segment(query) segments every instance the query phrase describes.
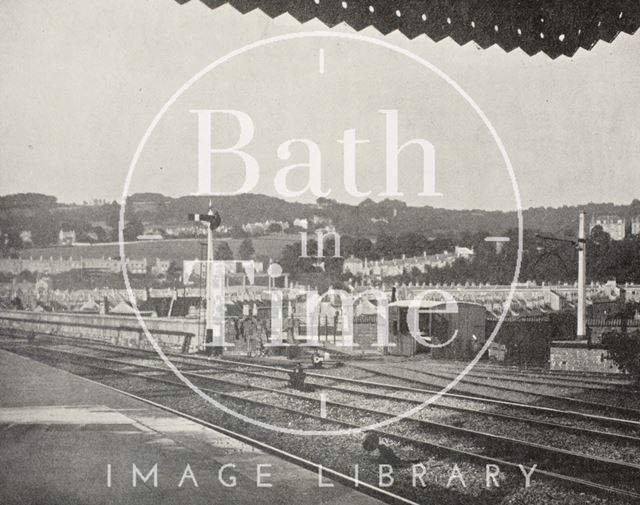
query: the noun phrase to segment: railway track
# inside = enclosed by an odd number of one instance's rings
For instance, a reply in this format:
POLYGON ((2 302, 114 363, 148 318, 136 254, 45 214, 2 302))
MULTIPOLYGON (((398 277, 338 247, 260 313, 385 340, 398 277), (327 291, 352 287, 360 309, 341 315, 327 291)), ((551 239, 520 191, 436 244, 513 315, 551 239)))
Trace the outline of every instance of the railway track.
MULTIPOLYGON (((592 401, 571 397, 533 391, 506 386, 487 383, 463 377, 456 387, 452 388, 452 391, 461 391, 461 385, 476 386, 509 393, 518 393, 522 395, 540 398, 541 399, 564 404, 570 404, 594 411, 606 412, 608 417, 612 412, 624 416, 629 420, 640 419, 640 410, 599 402, 592 401)), ((419 370, 411 369, 407 370, 397 366, 393 366, 392 368, 451 382, 455 376, 436 373, 424 370, 419 370)), ((359 364, 353 364, 352 366, 359 369, 382 376, 395 379, 407 379, 407 377, 391 373, 387 371, 375 370, 359 364)), ((420 380, 410 379, 414 382, 435 387, 439 386, 425 380, 420 380)), ((479 397, 484 397, 498 399, 503 399, 499 396, 477 395, 479 397)), ((475 394, 469 393, 465 393, 470 396, 476 396, 475 394)))
MULTIPOLYGON (((584 436, 599 437, 608 439, 616 442, 640 444, 640 437, 618 431, 606 431, 528 417, 474 408, 434 402, 427 408, 456 412, 507 421, 521 422, 538 428, 553 429, 584 436)), ((417 399, 363 390, 358 390, 337 386, 320 381, 314 381, 310 383, 320 388, 367 397, 407 404, 405 410, 424 403, 425 399, 417 399)), ((600 424, 629 427, 634 430, 630 433, 640 433, 640 423, 633 422, 630 427, 626 420, 594 417, 590 419, 600 424)), ((214 369, 218 372, 237 373, 264 379, 264 373, 241 370, 235 370, 221 367, 214 369)), ((372 387, 389 389, 389 385, 356 379, 350 379, 350 383, 363 387, 372 387)), ((438 392, 414 388, 402 388, 398 390, 419 394, 433 395, 438 392)), ((478 398, 465 397, 458 395, 448 395, 448 397, 478 403, 478 398)), ((288 382, 287 378, 270 376, 268 378, 275 381, 288 382)), ((331 382, 337 382, 319 374, 311 377, 316 378, 321 377, 331 382)), ((504 402, 505 406, 513 407, 522 405, 508 402, 504 402)), ((541 414, 548 415, 548 411, 542 410, 541 414)), ((557 414, 567 414, 563 411, 556 411, 557 414)))
MULTIPOLYGON (((618 428, 619 432, 614 432, 582 428, 562 422, 555 422, 512 414, 506 415, 482 409, 446 405, 447 409, 491 417, 527 422, 543 427, 559 429, 579 434, 600 436, 623 441, 636 441, 638 437, 626 435, 624 429, 640 435, 640 420, 626 419, 509 401, 479 395, 447 393, 442 397, 527 412, 541 417, 550 416, 566 421, 578 421, 591 423, 605 427, 618 428)), ((341 392, 362 394, 367 396, 393 400, 399 398, 388 394, 357 391, 334 385, 337 382, 367 388, 377 388, 397 392, 419 395, 420 399, 404 398, 400 399, 414 405, 423 404, 425 396, 438 394, 438 390, 420 388, 360 379, 353 379, 313 372, 307 374, 320 387, 341 392)), ((186 357, 182 355, 171 355, 172 362, 186 364, 197 363, 210 371, 233 371, 256 377, 264 377, 265 373, 278 372, 285 374, 289 372, 287 368, 223 359, 195 357, 186 357)), ((93 343, 72 337, 59 337, 55 339, 72 342, 74 347, 94 349, 120 356, 123 351, 143 357, 150 357, 155 360, 159 359, 153 351, 112 346, 107 344, 93 343)), ((363 367, 364 371, 406 383, 424 384, 401 376, 368 369, 363 367)), ((284 375, 280 377, 269 377, 283 382, 289 381, 284 375)), ((582 403, 598 408, 600 404, 582 403)), ((432 408, 438 408, 439 404, 434 404, 432 408)))
POLYGON ((245 443, 267 453, 275 455, 284 460, 323 475, 347 486, 357 488, 362 493, 373 497, 392 505, 419 505, 418 503, 390 491, 368 483, 349 475, 277 447, 222 426, 210 422, 206 420, 183 411, 178 410, 166 405, 124 390, 87 377, 78 376, 82 379, 113 391, 177 416, 191 421, 245 443))
MULTIPOLYGON (((636 430, 640 430, 640 420, 617 418, 608 416, 522 403, 505 400, 481 395, 450 393, 445 393, 442 397, 517 409, 544 415, 553 415, 575 419, 591 421, 607 426, 627 427, 636 430)), ((440 392, 436 389, 427 389, 380 382, 362 379, 354 379, 337 376, 331 376, 310 371, 307 375, 312 378, 323 381, 317 384, 322 387, 339 391, 345 390, 330 383, 340 382, 368 387, 380 388, 423 395, 434 395, 440 392)), ((208 358, 207 363, 215 362, 221 366, 245 367, 249 369, 278 372, 288 372, 285 368, 255 364, 224 359, 208 358)), ((387 377, 401 382, 418 384, 424 387, 423 383, 397 375, 382 372, 363 367, 360 369, 376 376, 387 377)), ((582 405, 595 408, 608 410, 611 406, 589 402, 581 402, 582 405)), ((482 415, 493 416, 493 412, 480 411, 476 409, 459 408, 461 412, 474 412, 482 415)), ((259 377, 264 375, 258 372, 253 373, 248 370, 243 370, 242 373, 259 377)), ((550 427, 566 427, 571 430, 571 425, 553 423, 550 427)), ((376 395, 382 398, 395 398, 388 395, 376 395)), ((635 417, 635 411, 627 412, 630 416, 635 417)), ((523 418, 518 420, 536 421, 535 419, 523 418)), ((416 402, 417 403, 424 403, 424 398, 416 402)), ((553 399, 560 400, 564 397, 554 397, 553 399)), ((374 397, 375 393, 367 393, 374 397)), ((455 410, 456 407, 446 406, 455 410)))
MULTIPOLYGON (((382 488, 371 483, 378 479, 366 479, 367 473, 371 475, 370 464, 359 464, 360 468, 351 476, 348 465, 342 469, 319 457, 310 457, 304 450, 309 444, 298 444, 297 450, 292 449, 296 438, 278 436, 269 430, 256 430, 252 425, 239 423, 239 427, 229 427, 228 418, 223 418, 222 422, 211 421, 209 414, 217 409, 207 408, 206 414, 193 413, 189 407, 182 409, 174 403, 184 402, 189 392, 183 384, 175 381, 172 374, 166 370, 159 374, 146 368, 145 372, 135 371, 131 363, 124 363, 121 369, 88 361, 91 357, 84 355, 76 356, 79 360, 73 364, 41 354, 20 353, 40 361, 53 363, 59 368, 63 365, 72 365, 70 372, 151 404, 159 405, 172 412, 205 422, 209 426, 235 437, 262 448, 274 448, 274 452, 294 462, 307 461, 312 462, 312 469, 322 468, 322 472, 357 488, 365 487, 367 493, 391 504, 399 503, 416 505, 423 502, 422 497, 427 496, 430 503, 433 498, 439 503, 447 505, 461 504, 482 505, 486 503, 484 499, 458 492, 454 489, 439 489, 427 488, 427 495, 422 488, 420 493, 409 497, 398 494, 404 488, 396 486, 392 489, 382 489, 382 494, 377 491, 382 488), (134 384, 128 382, 118 385, 120 379, 138 381, 134 384), (154 385, 153 390, 146 386, 150 384, 154 385)), ((290 414, 289 419, 296 420, 290 416, 299 416, 301 421, 313 419, 317 427, 323 426, 327 429, 337 429, 354 426, 304 414, 294 410, 240 397, 218 390, 205 390, 211 394, 235 403, 233 407, 239 411, 242 403, 253 409, 272 410, 278 411, 279 415, 290 414)), ((343 439, 331 452, 338 455, 340 463, 345 463, 343 439)), ((363 453, 359 439, 359 456, 363 453)))
MULTIPOLYGON (((526 380, 530 379, 534 379, 546 381, 558 381, 559 384, 574 384, 601 387, 608 387, 610 386, 619 387, 631 393, 638 392, 638 389, 631 389, 633 384, 629 379, 625 379, 624 376, 593 372, 578 372, 556 371, 537 369, 515 369, 510 367, 504 366, 482 364, 474 367, 473 372, 481 376, 489 377, 521 378, 526 380)), ((458 366, 448 364, 434 363, 434 360, 427 363, 434 366, 434 369, 450 373, 459 374, 467 364, 462 363, 458 366)), ((419 363, 413 360, 412 365, 416 365, 419 363)))
MULTIPOLYGON (((530 376, 520 376, 516 374, 507 374, 491 372, 486 372, 474 369, 466 374, 466 377, 472 377, 489 380, 508 381, 525 384, 551 386, 555 386, 563 388, 576 388, 588 391, 604 391, 608 392, 612 391, 623 394, 636 395, 640 393, 637 389, 631 389, 629 385, 613 382, 605 383, 575 378, 569 378, 530 376)), ((457 376, 461 370, 457 372, 454 370, 436 367, 435 370, 442 373, 457 376)), ((422 371, 423 369, 412 367, 406 367, 407 369, 415 371, 422 371)))
MULTIPOLYGON (((484 453, 480 453, 435 443, 425 440, 408 437, 390 429, 379 430, 380 435, 406 445, 486 463, 498 464, 502 467, 516 469, 518 465, 508 458, 516 454, 528 461, 544 461, 545 468, 535 472, 552 480, 572 486, 587 488, 592 492, 603 492, 634 499, 640 498, 629 484, 639 477, 640 466, 576 453, 543 445, 444 424, 415 419, 402 420, 403 425, 410 425, 418 435, 420 430, 442 431, 453 437, 467 437, 474 440, 481 440, 485 448, 484 453), (583 478, 575 477, 561 473, 569 465, 582 472, 583 478), (616 476, 618 487, 611 485, 611 476, 616 476)), ((204 383, 214 383, 218 385, 216 389, 203 387, 207 392, 236 402, 247 403, 257 408, 276 410, 305 417, 323 423, 329 422, 348 427, 358 427, 362 424, 343 420, 354 415, 376 420, 395 416, 387 412, 336 402, 326 402, 332 412, 341 414, 341 418, 336 417, 328 418, 315 414, 319 400, 288 391, 245 383, 239 383, 184 369, 183 373, 191 379, 204 383), (297 406, 293 408, 248 398, 219 390, 221 385, 236 391, 240 388, 291 400, 297 406), (313 405, 308 409, 302 405, 313 405)), ((146 381, 160 382, 173 387, 183 387, 165 367, 132 362, 131 358, 125 360, 26 345, 21 348, 22 353, 30 354, 42 360, 45 352, 45 359, 52 360, 52 354, 64 357, 75 364, 110 374, 126 375, 146 381)), ((202 368, 201 363, 192 363, 193 369, 202 368)))
MULTIPOLYGON (((588 379, 589 382, 593 382, 599 384, 603 382, 620 383, 623 385, 630 384, 630 381, 619 374, 615 373, 601 372, 558 370, 551 370, 547 368, 526 366, 504 365, 500 365, 483 362, 475 366, 474 369, 480 372, 495 373, 504 373, 514 375, 527 376, 548 377, 560 379, 588 379)), ((447 369, 453 372, 458 372, 463 369, 466 364, 462 363, 450 362, 438 362, 438 368, 447 369)), ((417 361, 412 362, 417 364, 417 361)))

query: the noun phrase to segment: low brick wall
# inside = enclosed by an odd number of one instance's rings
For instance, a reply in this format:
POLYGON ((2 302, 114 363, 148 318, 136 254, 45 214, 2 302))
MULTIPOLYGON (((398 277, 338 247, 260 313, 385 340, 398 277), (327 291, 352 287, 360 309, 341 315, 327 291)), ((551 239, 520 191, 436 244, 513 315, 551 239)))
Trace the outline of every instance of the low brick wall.
MULTIPOLYGON (((141 327, 139 322, 134 316, 67 313, 33 312, 25 311, 0 311, 0 328, 30 331, 95 340, 121 346, 144 349, 151 349, 152 347, 141 327)), ((144 318, 145 323, 150 333, 164 350, 174 352, 195 352, 197 348, 197 321, 179 318, 144 318)))
POLYGON ((550 350, 550 369, 558 371, 594 372, 607 373, 622 373, 613 361, 606 359, 608 352, 604 349, 593 348, 591 349, 585 346, 552 346, 550 350))

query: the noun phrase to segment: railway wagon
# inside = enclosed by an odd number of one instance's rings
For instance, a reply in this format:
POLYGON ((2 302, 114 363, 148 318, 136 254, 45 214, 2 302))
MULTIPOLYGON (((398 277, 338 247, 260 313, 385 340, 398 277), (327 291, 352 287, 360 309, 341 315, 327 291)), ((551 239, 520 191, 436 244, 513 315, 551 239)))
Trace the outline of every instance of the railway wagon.
POLYGON ((473 358, 485 342, 486 310, 484 306, 476 303, 435 301, 430 300, 420 301, 402 300, 389 304, 389 343, 394 344, 388 348, 388 354, 395 355, 410 356, 421 353, 430 353, 432 357, 442 359, 468 360, 473 358), (410 333, 408 314, 413 322, 417 316, 418 339, 410 333), (411 306, 417 307, 417 314, 413 311, 409 312, 411 306))
MULTIPOLYGON (((505 318, 495 338, 494 343, 503 346, 504 354, 497 360, 521 366, 546 366, 549 362, 551 343, 555 340, 565 340, 567 336, 576 334, 576 324, 575 313, 567 311, 556 313, 546 313, 530 315, 512 316, 505 318)), ((499 317, 487 317, 486 336, 491 335, 498 323, 499 317)))

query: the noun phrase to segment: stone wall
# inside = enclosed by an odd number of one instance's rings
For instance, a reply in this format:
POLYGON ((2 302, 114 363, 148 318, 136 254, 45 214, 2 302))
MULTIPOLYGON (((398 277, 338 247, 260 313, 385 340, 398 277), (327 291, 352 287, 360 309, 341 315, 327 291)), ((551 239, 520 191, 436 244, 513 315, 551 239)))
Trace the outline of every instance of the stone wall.
POLYGON ((613 361, 606 359, 607 355, 607 351, 603 349, 591 348, 584 346, 552 346, 550 350, 550 369, 558 371, 592 372, 609 373, 622 373, 613 361))
MULTIPOLYGON (((133 316, 68 313, 14 311, 2 310, 0 314, 0 329, 12 329, 95 340, 121 346, 145 349, 152 349, 151 345, 140 325, 139 321, 133 316)), ((145 318, 144 320, 149 332, 156 340, 162 349, 171 352, 196 352, 198 344, 196 338, 198 334, 197 321, 180 318, 145 318)))

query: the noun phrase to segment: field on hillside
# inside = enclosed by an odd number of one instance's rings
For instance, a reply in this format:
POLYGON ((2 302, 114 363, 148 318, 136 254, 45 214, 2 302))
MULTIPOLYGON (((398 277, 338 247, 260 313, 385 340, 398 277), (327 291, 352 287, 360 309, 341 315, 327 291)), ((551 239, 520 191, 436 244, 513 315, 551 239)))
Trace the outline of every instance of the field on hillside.
MULTIPOLYGON (((200 244, 206 243, 206 239, 176 239, 141 242, 125 242, 125 252, 127 257, 138 259, 145 257, 150 261, 156 258, 165 259, 186 260, 200 257, 200 244)), ((116 257, 120 256, 118 243, 74 246, 57 246, 42 248, 25 249, 21 253, 21 257, 25 258, 50 257, 59 258, 78 257, 116 257)), ((266 256, 275 260, 279 259, 283 248, 288 244, 299 241, 299 236, 293 235, 272 236, 252 238, 256 256, 266 256)), ((238 248, 243 239, 214 239, 214 249, 220 241, 227 242, 238 259, 238 248)))

